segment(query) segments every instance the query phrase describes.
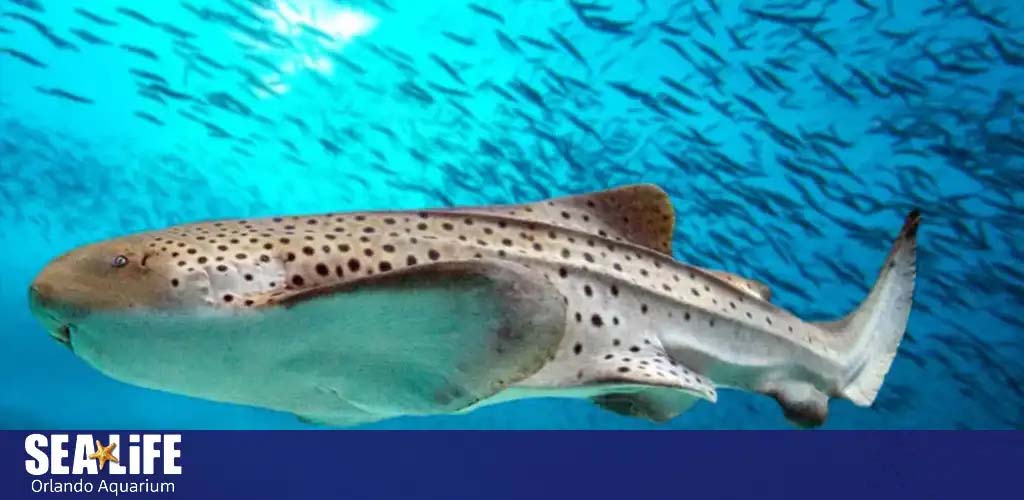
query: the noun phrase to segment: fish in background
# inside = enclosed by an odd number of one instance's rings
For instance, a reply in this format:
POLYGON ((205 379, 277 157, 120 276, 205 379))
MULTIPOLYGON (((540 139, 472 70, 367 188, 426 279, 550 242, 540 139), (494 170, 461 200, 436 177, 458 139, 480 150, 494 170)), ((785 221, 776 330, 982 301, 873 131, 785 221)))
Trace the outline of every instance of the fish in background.
MULTIPOLYGON (((774 284, 778 303, 817 317, 830 317, 865 289, 869 263, 858 256, 888 249, 890 232, 883 222, 920 207, 932 222, 921 260, 927 268, 918 297, 919 343, 905 344, 893 374, 903 380, 926 376, 946 383, 892 397, 922 400, 971 382, 973 395, 951 394, 956 400, 982 406, 989 425, 1024 427, 1019 388, 1024 372, 1014 334, 1022 328, 1007 315, 1024 301, 1024 278, 1011 270, 1024 234, 1019 199, 1024 180, 1021 71, 1024 61, 1021 22, 1012 9, 984 2, 927 2, 912 6, 876 1, 817 3, 644 2, 633 7, 607 2, 567 2, 555 8, 476 1, 455 8, 472 21, 426 25, 417 46, 398 46, 367 35, 323 54, 336 67, 333 74, 306 71, 289 81, 282 63, 339 38, 317 23, 318 12, 292 35, 277 33, 265 2, 182 2, 182 17, 162 19, 141 5, 75 7, 71 25, 51 21, 43 2, 25 0, 6 3, 0 15, 0 64, 27 77, 4 82, 71 110, 106 109, 117 102, 54 76, 71 62, 102 61, 112 53, 131 57, 127 66, 102 71, 131 81, 141 102, 111 114, 145 130, 160 127, 206 139, 211 157, 240 169, 228 183, 247 192, 245 165, 272 157, 289 176, 308 178, 330 165, 366 192, 400 192, 432 201, 531 199, 641 179, 658 181, 687 214, 676 237, 676 254, 686 261, 732 268, 774 284), (994 336, 969 349, 952 343, 932 326, 969 315, 979 320, 956 330, 988 329, 994 336), (1007 373, 987 369, 978 350, 1007 373), (235 51, 207 50, 219 42, 235 51), (795 242, 813 249, 794 252, 795 242)), ((77 213, 35 212, 14 204, 0 205, 0 217, 38 225, 43 239, 59 240, 66 226, 95 235, 102 220, 120 220, 134 228, 161 225, 181 217, 167 206, 113 212, 36 187, 36 176, 73 193, 96 191, 97 183, 67 176, 67 165, 89 166, 76 171, 119 171, 50 131, 9 120, 3 123, 7 156, 37 168, 0 167, 0 196, 13 199, 30 190, 43 204, 73 207, 77 213)), ((201 208, 227 202, 220 193, 185 183, 154 166, 151 180, 201 208)), ((410 16, 402 7, 379 2, 365 7, 373 15, 410 16)), ((911 423, 916 406, 889 402, 891 414, 911 423)), ((132 184, 119 191, 130 205, 147 193, 132 184)))

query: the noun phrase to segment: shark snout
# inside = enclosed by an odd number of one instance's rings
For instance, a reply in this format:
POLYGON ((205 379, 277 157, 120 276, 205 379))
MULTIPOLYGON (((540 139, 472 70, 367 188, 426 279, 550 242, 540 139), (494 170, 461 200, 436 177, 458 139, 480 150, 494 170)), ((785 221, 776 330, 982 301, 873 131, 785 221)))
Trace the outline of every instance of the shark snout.
POLYGON ((70 315, 61 314, 61 309, 52 298, 55 291, 52 286, 45 283, 34 283, 29 287, 28 298, 29 306, 33 314, 52 338, 71 349, 71 330, 70 315))
POLYGON ((29 288, 29 295, 30 303, 34 305, 44 306, 49 301, 48 297, 52 296, 54 290, 54 286, 44 283, 39 283, 38 281, 32 283, 29 288))
POLYGON ((42 314, 55 317, 71 316, 77 309, 74 298, 88 292, 70 280, 62 279, 61 273, 54 267, 60 267, 52 265, 42 271, 31 284, 29 288, 29 301, 32 311, 38 316, 42 314))
POLYGON ((130 293, 123 284, 113 280, 104 279, 102 273, 96 271, 103 269, 91 263, 97 259, 91 259, 87 251, 76 251, 58 257, 49 262, 37 275, 29 287, 28 296, 30 307, 36 317, 45 322, 51 320, 70 323, 107 304, 118 298, 130 293))
POLYGON ((74 260, 65 255, 52 260, 36 277, 28 288, 28 302, 31 313, 40 322, 51 338, 70 348, 72 344, 71 338, 77 324, 90 314, 89 300, 94 300, 100 290, 91 285, 89 281, 77 278, 79 271, 74 260))

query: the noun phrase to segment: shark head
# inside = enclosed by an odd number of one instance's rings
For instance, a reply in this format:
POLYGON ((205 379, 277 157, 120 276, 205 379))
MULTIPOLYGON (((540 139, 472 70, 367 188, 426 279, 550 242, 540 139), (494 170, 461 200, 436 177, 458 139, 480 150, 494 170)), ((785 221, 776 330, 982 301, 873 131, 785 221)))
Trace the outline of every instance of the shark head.
POLYGON ((554 355, 565 328, 565 302, 542 273, 517 264, 472 258, 475 248, 459 246, 455 223, 493 237, 494 229, 461 213, 370 212, 249 220, 214 221, 173 227, 85 246, 52 260, 33 282, 28 293, 31 309, 53 337, 71 348, 74 354, 100 372, 122 382, 212 400, 246 404, 345 421, 464 408, 532 374, 554 355))
POLYGON ((201 391, 191 386, 188 376, 204 369, 222 369, 224 364, 223 347, 231 345, 224 337, 251 326, 243 322, 235 329, 219 328, 240 312, 211 301, 213 282, 203 265, 210 266, 212 273, 225 262, 214 246, 212 251, 207 238, 188 240, 168 230, 136 234, 85 245, 55 258, 44 267, 28 288, 28 300, 32 313, 53 339, 70 348, 75 355, 99 371, 118 380, 146 387, 194 394, 201 391))
POLYGON ((40 272, 29 288, 29 301, 32 312, 43 324, 52 337, 70 347, 72 333, 78 325, 88 323, 94 314, 141 310, 170 310, 182 305, 182 298, 174 293, 167 277, 173 264, 169 259, 160 258, 147 248, 147 238, 143 236, 129 236, 84 246, 55 258, 40 272))

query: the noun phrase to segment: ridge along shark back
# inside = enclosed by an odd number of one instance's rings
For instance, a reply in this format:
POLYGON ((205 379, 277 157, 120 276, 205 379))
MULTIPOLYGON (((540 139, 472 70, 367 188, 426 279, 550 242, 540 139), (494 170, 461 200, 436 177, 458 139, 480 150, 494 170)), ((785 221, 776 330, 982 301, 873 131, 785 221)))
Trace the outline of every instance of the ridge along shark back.
POLYGON ((126 236, 78 248, 50 262, 29 288, 30 306, 53 337, 101 372, 131 384, 209 399, 291 412, 309 421, 344 426, 399 416, 461 413, 499 402, 532 397, 584 397, 613 412, 664 422, 678 415, 700 399, 716 402, 719 386, 756 392, 775 398, 790 421, 805 427, 824 423, 830 398, 844 398, 862 407, 871 405, 895 356, 909 317, 914 285, 917 211, 907 217, 869 295, 855 311, 834 322, 809 323, 772 304, 768 286, 733 274, 679 263, 670 256, 675 214, 667 195, 654 185, 635 185, 528 204, 411 211, 383 211, 204 222, 126 236))

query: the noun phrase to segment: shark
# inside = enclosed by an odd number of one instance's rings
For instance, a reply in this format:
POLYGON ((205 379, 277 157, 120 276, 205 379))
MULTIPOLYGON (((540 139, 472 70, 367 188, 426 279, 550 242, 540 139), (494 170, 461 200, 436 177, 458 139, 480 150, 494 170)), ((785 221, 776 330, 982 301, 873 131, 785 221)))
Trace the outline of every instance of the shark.
POLYGON ((349 426, 401 416, 457 414, 508 401, 539 397, 582 398, 615 413, 664 423, 701 401, 717 402, 719 388, 760 393, 777 401, 787 419, 802 427, 817 427, 826 421, 830 399, 839 398, 867 408, 874 401, 896 354, 910 315, 916 270, 916 235, 921 215, 914 210, 906 218, 868 296, 850 314, 829 322, 808 322, 773 304, 769 286, 727 271, 702 268, 677 261, 672 257, 675 211, 667 193, 655 185, 640 184, 528 203, 416 210, 352 212, 199 222, 124 236, 79 247, 50 261, 29 286, 29 306, 50 336, 100 372, 129 384, 201 398, 294 413, 307 421, 336 426, 349 426))

